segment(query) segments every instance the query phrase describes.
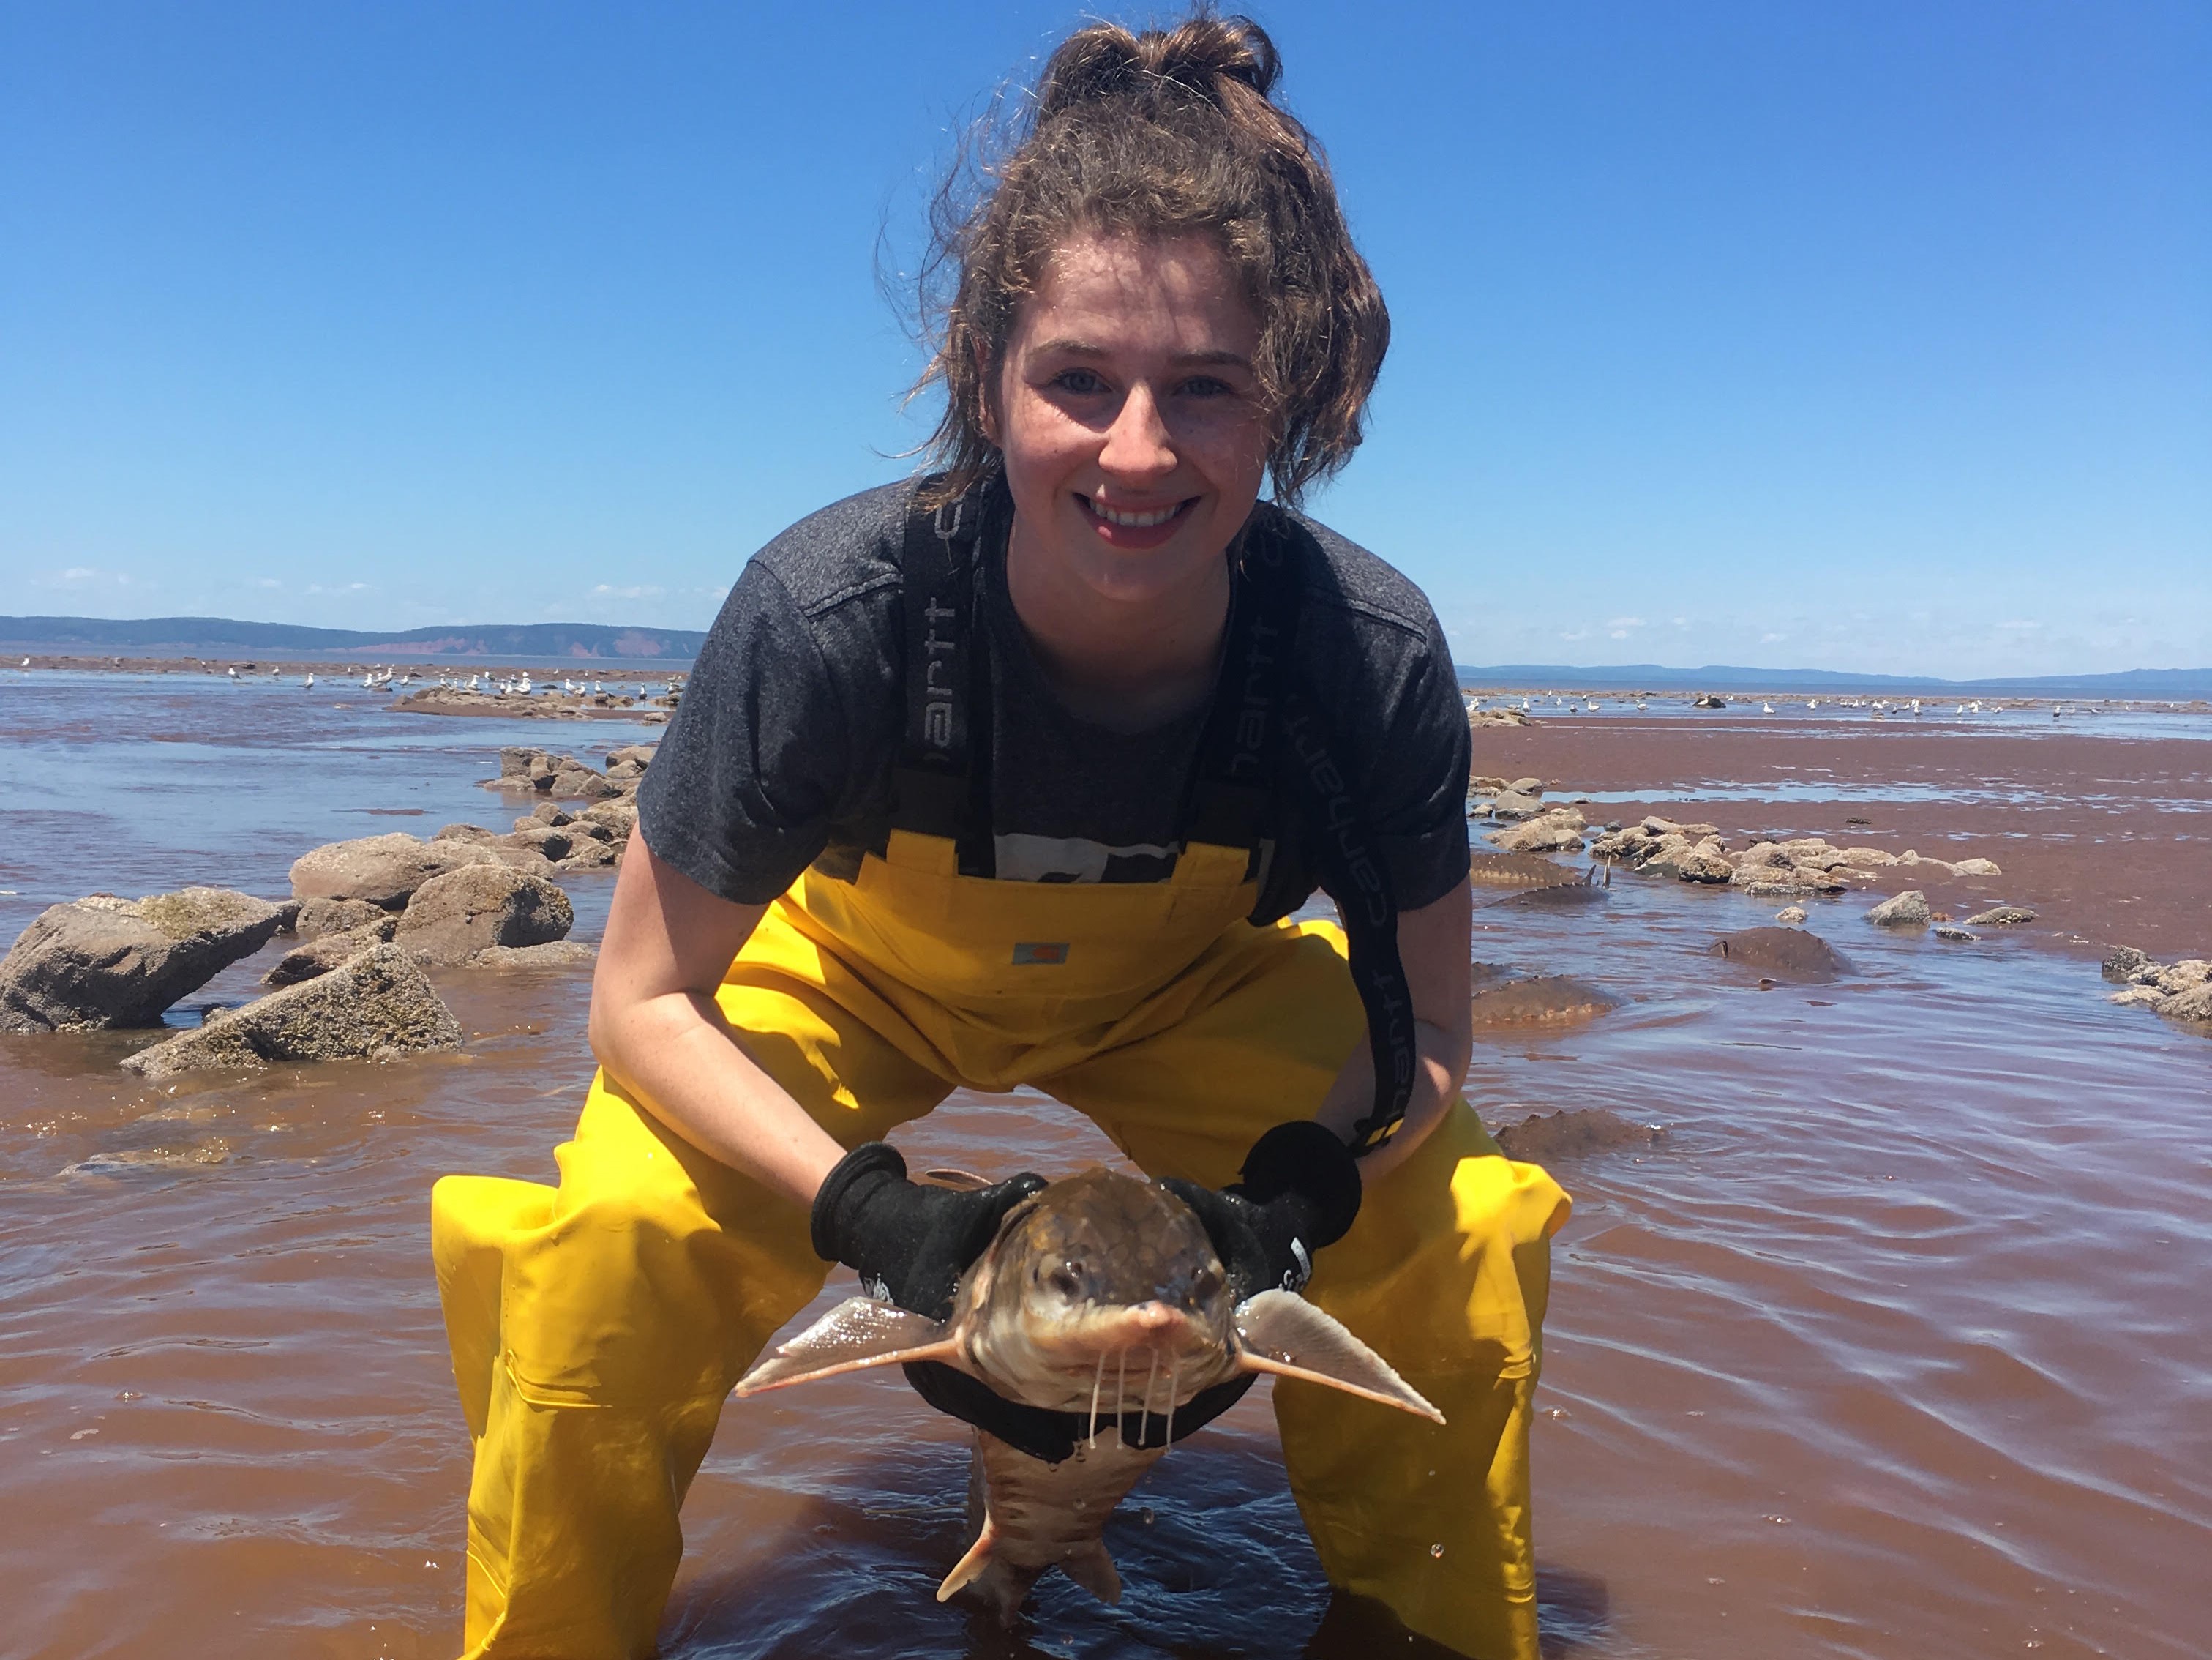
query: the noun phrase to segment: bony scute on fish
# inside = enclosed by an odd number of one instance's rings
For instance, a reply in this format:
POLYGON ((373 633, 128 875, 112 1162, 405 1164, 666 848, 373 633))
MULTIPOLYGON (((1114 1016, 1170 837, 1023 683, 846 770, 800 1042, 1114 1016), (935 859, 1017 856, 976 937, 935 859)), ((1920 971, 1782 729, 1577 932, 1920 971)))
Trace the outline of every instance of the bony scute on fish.
POLYGON ((1036 1578, 1055 1565, 1104 1602, 1118 1602, 1121 1581, 1100 1537, 1110 1512, 1176 1439, 1176 1417, 1200 1395, 1266 1373, 1310 1382, 1442 1422, 1443 1415, 1384 1360, 1327 1313, 1290 1290, 1267 1289, 1237 1303, 1205 1229, 1183 1201, 1155 1183, 1097 1168, 1048 1186, 1008 1213, 993 1243, 959 1281, 950 1316, 941 1322, 866 1298, 848 1298, 750 1371, 734 1390, 739 1397, 874 1366, 942 1367, 1025 1409, 1023 1438, 1064 1454, 1048 1458, 978 1429, 969 1482, 969 1547, 938 1590, 940 1602, 966 1589, 1011 1623, 1036 1578))

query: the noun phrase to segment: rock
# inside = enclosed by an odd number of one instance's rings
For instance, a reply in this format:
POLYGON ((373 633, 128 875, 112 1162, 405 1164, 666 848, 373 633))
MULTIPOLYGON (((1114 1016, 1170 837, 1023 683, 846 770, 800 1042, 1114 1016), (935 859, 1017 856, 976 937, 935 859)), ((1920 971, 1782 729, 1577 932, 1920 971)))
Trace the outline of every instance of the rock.
POLYGON ((526 844, 514 844, 503 838, 496 842, 483 845, 496 864, 550 881, 556 873, 556 866, 536 848, 526 844))
POLYGON ((1493 1138, 1510 1158, 1542 1164, 1559 1158, 1608 1151, 1629 1146, 1650 1146, 1666 1134, 1664 1126, 1634 1123, 1603 1109, 1562 1110, 1548 1115, 1533 1115, 1519 1123, 1498 1128, 1493 1138))
POLYGON ((530 819, 518 820, 519 828, 508 836, 500 838, 500 844, 536 852, 545 860, 556 861, 568 856, 577 842, 590 838, 530 819))
POLYGON ((1476 1028, 1564 1025, 1591 1018, 1618 1006, 1616 999, 1585 982, 1564 976, 1547 976, 1509 982, 1476 993, 1471 1000, 1472 1021, 1476 1028))
POLYGON ((634 831, 639 812, 633 803, 624 800, 599 802, 586 809, 576 820, 587 827, 596 827, 616 842, 626 842, 634 831))
POLYGON ((1765 977, 1804 983, 1828 983, 1850 971, 1850 964, 1819 936, 1794 927, 1763 927, 1738 931, 1719 937, 1711 952, 1735 965, 1752 970, 1765 977))
POLYGON ((1999 906, 1967 918, 1966 924, 1972 927, 2005 927, 2032 922, 2037 920, 2038 914, 2031 909, 2013 906, 1999 906))
POLYGON ((324 933, 289 952, 261 978, 263 986, 276 988, 298 983, 332 970, 362 952, 392 939, 398 920, 388 913, 379 912, 375 920, 350 930, 324 933))
POLYGON ((1475 853, 1471 854, 1469 880, 1478 887, 1541 888, 1580 882, 1581 878, 1570 869, 1529 854, 1475 853))
POLYGON ((1698 696, 1693 700, 1692 708, 1704 709, 1716 709, 1727 708, 1726 700, 1716 695, 1705 694, 1698 696))
POLYGON ((2146 952, 2134 947, 2118 947, 2108 955, 2101 964, 2102 977, 2108 981, 2124 983, 2131 980, 2140 970, 2156 967, 2155 960, 2146 952))
POLYGON ((2146 1006, 2156 1009, 2160 1008, 2168 1000, 2167 994, 2150 987, 2132 986, 2110 995, 2106 1001, 2118 1006, 2146 1006))
POLYGON ((550 793, 557 799, 605 800, 620 795, 620 790, 596 770, 579 763, 565 762, 550 783, 550 793))
POLYGON ((2166 1018, 2201 1024, 2212 1024, 2212 983, 2207 983, 2168 998, 2157 1011, 2166 1018))
POLYGON ((1856 869, 1884 868, 1894 866, 1901 861, 1897 856, 1882 850, 1868 848, 1853 848, 1839 851, 1836 862, 1856 869))
POLYGON ((1729 884, 1734 875, 1734 867, 1711 839, 1693 847, 1676 842, 1648 861, 1643 868, 1676 877, 1679 880, 1711 885, 1729 884))
POLYGON ((1545 786, 1542 781, 1531 775, 1516 780, 1507 786, 1507 789, 1513 793, 1540 798, 1545 793, 1545 786))
POLYGON ((443 826, 430 837, 433 842, 451 841, 481 843, 494 840, 496 833, 486 828, 471 824, 457 823, 443 826))
POLYGON ((401 909, 417 889, 434 878, 465 866, 496 863, 490 851, 464 841, 424 842, 401 831, 333 843, 313 849, 292 865, 291 876, 294 895, 303 900, 318 897, 362 899, 388 909, 401 909))
POLYGON ((533 823, 556 828, 565 826, 573 822, 573 816, 552 802, 544 802, 536 806, 531 814, 515 820, 514 829, 519 832, 533 823))
POLYGON ((1766 867, 1778 867, 1787 872, 1797 861, 1778 844, 1763 841, 1754 842, 1738 855, 1736 862, 1739 872, 1766 867))
POLYGON ((590 965, 596 961, 596 947, 581 941, 563 939, 526 946, 493 946, 477 952, 467 959, 468 967, 502 970, 568 968, 590 965))
POLYGON ((1889 927, 1916 927, 1927 926, 1931 919, 1930 910, 1922 890, 1908 890, 1874 907, 1867 913, 1866 919, 1869 923, 1889 927))
POLYGON ((1585 846, 1578 832, 1583 827, 1582 814, 1571 808, 1551 812, 1521 824, 1491 833, 1488 839, 1508 853, 1531 854, 1561 851, 1580 851, 1585 846))
POLYGON ((2203 959, 2185 959, 2158 972, 2154 982, 2162 992, 2178 994, 2192 990, 2212 981, 2212 964, 2203 959))
POLYGON ((1510 820, 1524 819, 1535 817, 1545 811, 1544 804, 1537 797, 1510 790, 1498 795, 1491 802, 1490 812, 1495 818, 1510 820))
POLYGON ((1469 790, 1470 794, 1493 795, 1505 792, 1509 787, 1505 780, 1485 775, 1471 778, 1469 790))
POLYGON ((1996 877, 2002 874, 1999 866, 1990 860, 1978 857, 1952 863, 1951 869, 1954 876, 1978 877, 1996 877))
POLYGON ((1949 941, 1959 942, 1973 942, 1978 939, 1978 936, 1963 927, 1948 923, 1941 923, 1933 927, 1935 937, 1949 941))
POLYGON ((415 895, 399 921, 395 943, 419 959, 436 964, 457 964, 489 946, 532 946, 563 939, 573 924, 573 910, 566 894, 549 879, 497 866, 455 870, 426 883, 415 895))
POLYGON ((655 756, 659 747, 658 744, 625 745, 611 751, 606 756, 606 764, 610 769, 621 766, 634 766, 640 770, 646 769, 655 756))
POLYGON ((395 943, 377 946, 325 974, 211 1017, 203 1027, 180 1033, 126 1058, 124 1067, 155 1080, 191 1071, 222 1067, 259 1067, 273 1062, 387 1058, 410 1052, 455 1048, 461 1042, 461 1029, 416 964, 395 943))
POLYGON ((0 964, 0 1031, 40 1032, 156 1025, 163 1012, 230 964, 257 952, 275 934, 283 915, 275 904, 233 890, 190 887, 131 902, 105 895, 50 907, 30 922, 0 964))
POLYGON ((614 843, 586 836, 580 838, 572 847, 570 853, 559 861, 556 868, 562 873, 580 873, 611 868, 619 865, 623 849, 614 843))
POLYGON ((291 934, 295 933, 297 920, 302 908, 301 902, 291 898, 276 902, 278 916, 276 932, 279 934, 291 934))
POLYGON ((1776 921, 1779 923, 1789 925, 1802 924, 1808 920, 1808 913, 1802 906, 1791 905, 1777 913, 1776 921))
POLYGON ((294 932, 302 941, 314 939, 326 934, 348 931, 390 917, 392 914, 363 900, 313 898, 299 902, 294 932))
POLYGON ((526 783, 537 770, 544 753, 538 749, 517 746, 502 748, 500 751, 501 779, 513 779, 526 783))

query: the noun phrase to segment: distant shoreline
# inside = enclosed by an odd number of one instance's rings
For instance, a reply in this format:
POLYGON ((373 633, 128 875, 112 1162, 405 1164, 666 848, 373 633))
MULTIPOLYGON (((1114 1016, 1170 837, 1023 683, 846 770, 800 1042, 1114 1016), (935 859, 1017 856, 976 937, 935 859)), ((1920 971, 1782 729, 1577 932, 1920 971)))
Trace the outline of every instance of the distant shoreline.
POLYGON ((602 683, 610 691, 641 686, 661 689, 687 681, 692 660, 543 659, 521 656, 455 659, 355 656, 313 658, 272 654, 211 657, 63 654, 0 647, 0 671, 195 675, 228 680, 233 678, 297 679, 310 673, 324 680, 338 681, 371 672, 414 677, 434 685, 441 678, 465 679, 475 676, 527 675, 536 681, 556 685, 564 680, 602 683))

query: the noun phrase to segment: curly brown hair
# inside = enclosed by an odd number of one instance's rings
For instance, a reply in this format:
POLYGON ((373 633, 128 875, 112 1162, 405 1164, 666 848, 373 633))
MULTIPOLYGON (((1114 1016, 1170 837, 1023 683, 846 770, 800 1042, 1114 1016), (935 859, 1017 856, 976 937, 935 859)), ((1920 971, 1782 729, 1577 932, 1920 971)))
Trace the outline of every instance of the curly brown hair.
POLYGON ((945 476, 939 495, 956 496, 996 465, 998 451, 984 432, 1019 304, 1035 289, 1055 250, 1076 232, 1154 238, 1201 233, 1217 240, 1260 325, 1255 373, 1272 432, 1268 467, 1276 500, 1294 506, 1307 487, 1340 470, 1362 440, 1364 410, 1389 345, 1389 314, 1368 266, 1352 241, 1322 149, 1304 127, 1270 98, 1281 66, 1273 42, 1255 21, 1200 10, 1168 32, 1093 23, 1070 34, 1054 52, 1012 120, 978 128, 973 166, 957 166, 937 197, 922 290, 933 356, 915 391, 942 383, 946 403, 927 449, 945 476))

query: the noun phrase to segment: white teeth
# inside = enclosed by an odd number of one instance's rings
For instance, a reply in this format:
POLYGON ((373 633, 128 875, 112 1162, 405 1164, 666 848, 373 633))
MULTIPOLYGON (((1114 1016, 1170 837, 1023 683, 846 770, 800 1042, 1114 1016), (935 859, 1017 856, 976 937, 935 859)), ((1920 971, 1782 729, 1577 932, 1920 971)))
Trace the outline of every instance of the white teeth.
POLYGON ((1119 526, 1133 528, 1146 528, 1158 526, 1172 519, 1180 509, 1180 504, 1149 513, 1124 513, 1108 508, 1093 499, 1091 503, 1093 511, 1108 522, 1119 526))

